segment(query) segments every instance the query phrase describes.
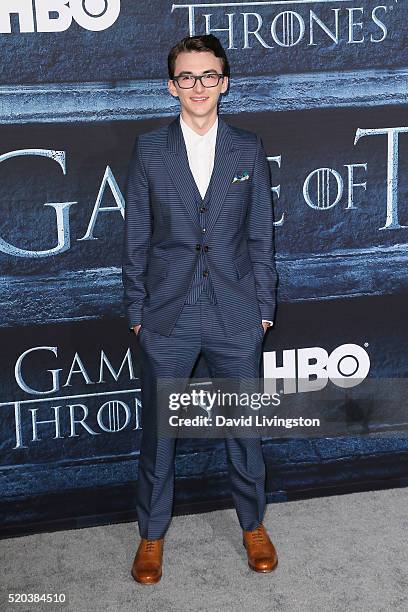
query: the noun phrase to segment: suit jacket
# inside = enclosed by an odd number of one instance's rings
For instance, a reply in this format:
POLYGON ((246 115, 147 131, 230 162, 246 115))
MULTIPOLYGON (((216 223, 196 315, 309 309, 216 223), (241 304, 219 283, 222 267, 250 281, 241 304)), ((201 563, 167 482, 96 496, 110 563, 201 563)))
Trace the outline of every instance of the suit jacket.
POLYGON ((230 125, 219 116, 214 163, 209 189, 211 195, 205 228, 201 227, 193 175, 190 169, 182 130, 178 116, 169 124, 136 137, 129 168, 125 194, 126 199, 122 270, 124 300, 129 326, 141 323, 146 328, 164 335, 170 335, 185 301, 201 249, 205 251, 208 269, 226 330, 235 333, 237 328, 259 323, 264 319, 273 320, 275 312, 277 276, 274 257, 274 235, 271 184, 269 166, 260 137, 249 131, 230 125), (233 179, 247 174, 249 178, 241 180, 233 179))

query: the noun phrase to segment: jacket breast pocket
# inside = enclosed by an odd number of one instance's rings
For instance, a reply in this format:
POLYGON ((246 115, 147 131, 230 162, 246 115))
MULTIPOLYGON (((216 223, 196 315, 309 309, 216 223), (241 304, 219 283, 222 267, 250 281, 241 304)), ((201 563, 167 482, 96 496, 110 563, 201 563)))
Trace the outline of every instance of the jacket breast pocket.
POLYGON ((147 276, 148 280, 152 276, 156 278, 161 278, 163 279, 167 277, 168 271, 168 267, 169 263, 167 259, 155 255, 150 257, 148 265, 147 276))
POLYGON ((242 278, 248 274, 252 269, 252 264, 250 259, 248 255, 244 254, 240 256, 235 260, 235 266, 238 278, 238 279, 242 278))
POLYGON ((240 182, 231 183, 230 187, 228 192, 231 197, 242 201, 243 200, 249 197, 250 191, 250 181, 238 181, 240 182))

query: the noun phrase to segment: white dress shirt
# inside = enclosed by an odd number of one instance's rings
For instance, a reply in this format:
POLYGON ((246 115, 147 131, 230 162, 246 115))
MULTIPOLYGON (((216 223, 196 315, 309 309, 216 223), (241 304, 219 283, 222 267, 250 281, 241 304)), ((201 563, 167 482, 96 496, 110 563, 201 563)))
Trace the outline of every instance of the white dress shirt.
POLYGON ((196 132, 186 124, 180 114, 180 123, 186 146, 189 164, 192 173, 198 188, 203 199, 204 199, 211 178, 214 162, 215 148, 218 125, 218 116, 210 129, 205 134, 201 135, 196 132))
MULTIPOLYGON (((201 135, 196 132, 189 126, 185 122, 180 113, 180 124, 183 134, 186 146, 190 169, 202 197, 204 199, 211 177, 214 163, 215 149, 218 124, 218 115, 213 124, 205 134, 201 135)), ((262 320, 268 322, 272 325, 272 321, 262 320)))

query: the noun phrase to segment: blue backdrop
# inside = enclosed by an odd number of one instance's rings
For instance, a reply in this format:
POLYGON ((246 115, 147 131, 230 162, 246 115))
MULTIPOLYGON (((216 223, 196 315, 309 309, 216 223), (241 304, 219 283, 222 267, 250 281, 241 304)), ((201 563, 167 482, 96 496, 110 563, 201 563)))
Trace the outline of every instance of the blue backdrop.
MULTIPOLYGON (((55 0, 46 4, 38 0, 2 0, 0 7, 0 159, 1 419, 0 424, 2 533, 8 534, 134 518, 134 500, 141 426, 137 359, 124 316, 120 272, 126 171, 135 136, 170 121, 178 111, 178 102, 167 93, 167 55, 171 46, 186 34, 216 33, 227 50, 232 72, 230 89, 219 109, 228 122, 260 133, 270 162, 275 207, 279 305, 274 328, 268 332, 264 346, 265 377, 283 376, 279 383, 294 405, 307 411, 316 406, 317 391, 312 391, 313 365, 328 396, 325 426, 317 437, 298 436, 291 430, 264 439, 269 501, 358 489, 406 484, 407 460, 405 393, 407 332, 406 325, 408 206, 408 59, 406 2, 394 0, 383 6, 376 0, 319 0, 172 4, 166 1, 136 2, 129 0, 55 0), (340 396, 336 378, 351 380, 362 361, 370 366, 364 379, 340 396)), ((231 505, 223 444, 214 440, 181 440, 177 454, 176 512, 231 505)), ((194 375, 206 377, 206 364, 201 360, 194 375)))

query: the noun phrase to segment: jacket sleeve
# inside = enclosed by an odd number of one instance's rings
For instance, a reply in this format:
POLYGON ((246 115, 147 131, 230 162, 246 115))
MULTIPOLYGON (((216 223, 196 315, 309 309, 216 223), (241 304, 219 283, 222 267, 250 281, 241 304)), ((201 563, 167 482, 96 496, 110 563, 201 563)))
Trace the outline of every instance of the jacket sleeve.
POLYGON ((262 319, 273 321, 275 316, 277 284, 278 280, 275 261, 273 210, 270 170, 261 138, 257 135, 257 147, 251 186, 251 200, 247 220, 247 238, 249 252, 253 267, 255 279, 257 296, 262 319))
POLYGON ((145 281, 148 249, 150 245, 151 231, 152 227, 149 188, 148 180, 140 153, 139 140, 137 136, 134 146, 129 166, 125 192, 125 214, 124 235, 122 257, 122 279, 124 291, 123 297, 129 327, 142 322, 142 310, 143 302, 146 296, 145 281))

